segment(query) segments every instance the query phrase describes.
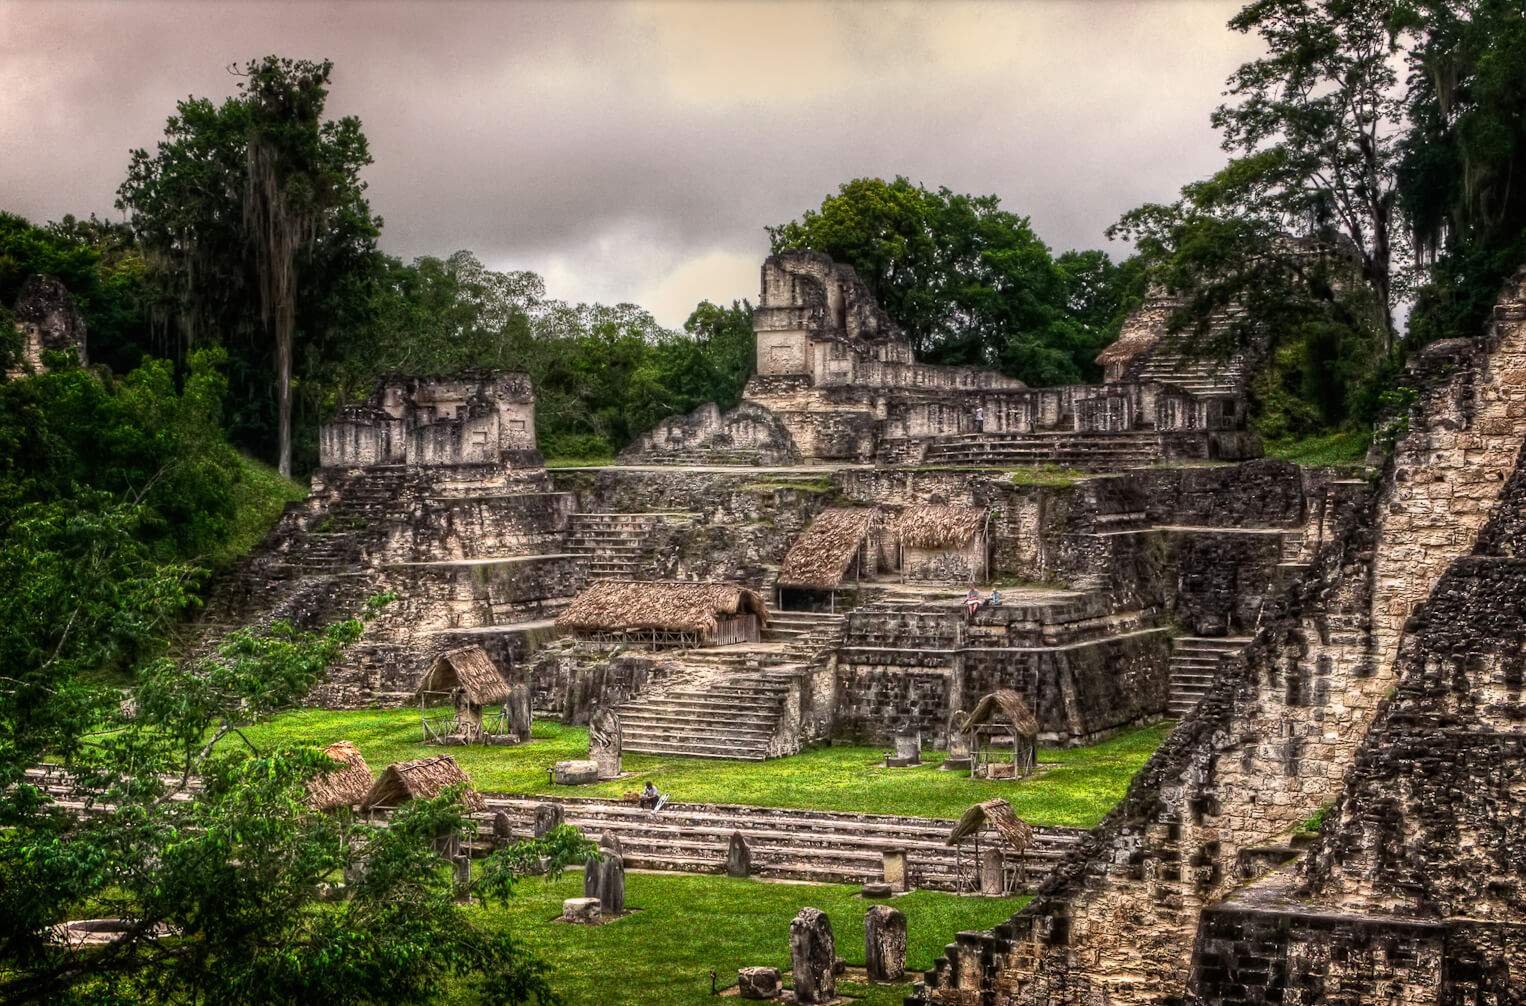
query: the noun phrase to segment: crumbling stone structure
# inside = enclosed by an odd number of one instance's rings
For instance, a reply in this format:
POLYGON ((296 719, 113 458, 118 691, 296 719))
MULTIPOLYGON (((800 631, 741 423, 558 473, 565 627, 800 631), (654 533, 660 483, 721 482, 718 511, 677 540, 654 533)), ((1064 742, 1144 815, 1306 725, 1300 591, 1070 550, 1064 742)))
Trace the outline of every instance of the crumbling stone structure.
POLYGON ((368 402, 343 407, 319 432, 320 465, 325 468, 360 468, 382 465, 440 466, 493 465, 534 468, 543 465, 537 450, 534 421, 534 394, 527 375, 516 373, 470 372, 441 380, 395 376, 382 379, 368 402))
POLYGON ((13 309, 14 320, 22 338, 20 360, 6 375, 11 379, 45 370, 44 352, 73 352, 81 364, 87 363, 87 335, 85 322, 66 287, 58 278, 41 274, 33 274, 23 284, 13 309))
MULTIPOLYGON (((882 310, 852 268, 818 253, 794 250, 769 257, 763 265, 760 301, 754 312, 757 360, 740 408, 723 416, 711 405, 665 422, 626 451, 627 460, 669 462, 913 461, 1030 463, 1047 462, 1093 467, 1184 457, 1240 459, 1260 453, 1255 438, 1245 431, 1242 370, 1227 386, 1201 387, 1194 374, 1162 364, 1137 379, 1033 390, 995 371, 919 363, 906 336, 882 310)), ((1143 316, 1164 327, 1154 312, 1143 316)))
POLYGON ((1274 615, 1136 778, 1125 800, 1050 877, 1031 906, 992 933, 963 935, 926 978, 918 996, 926 1003, 1066 1004, 1179 1002, 1192 993, 1193 947, 1200 943, 1198 991, 1211 1003, 1319 1001, 1320 989, 1341 990, 1333 1002, 1370 1002, 1380 980, 1382 1002, 1516 1002, 1521 992, 1516 865, 1506 849, 1515 825, 1517 740, 1520 632, 1513 536, 1519 533, 1518 463, 1526 433, 1526 276, 1523 272, 1503 295, 1487 338, 1433 345, 1417 359, 1411 379, 1422 389, 1375 498, 1341 497, 1331 524, 1342 530, 1320 550, 1304 581, 1283 596, 1274 615), (1345 791, 1292 898, 1279 897, 1280 881, 1246 887, 1267 870, 1298 855, 1293 839, 1301 824, 1340 796, 1345 791), (1420 782, 1426 768, 1440 770, 1436 782, 1420 782))

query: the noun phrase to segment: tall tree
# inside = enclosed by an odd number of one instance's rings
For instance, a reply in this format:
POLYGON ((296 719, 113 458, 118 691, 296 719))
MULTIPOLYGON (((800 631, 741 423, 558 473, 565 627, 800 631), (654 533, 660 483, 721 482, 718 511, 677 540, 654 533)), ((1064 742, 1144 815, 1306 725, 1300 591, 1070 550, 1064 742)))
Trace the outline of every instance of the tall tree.
POLYGON ((1526 260, 1526 59, 1526 15, 1519 4, 1508 0, 1426 0, 1415 5, 1419 40, 1410 54, 1409 130, 1400 143, 1400 201, 1411 228, 1426 282, 1416 293, 1409 329, 1417 342, 1478 333, 1496 298, 1500 283, 1526 260))
POLYGON ((1067 278, 1026 219, 1003 209, 997 196, 969 196, 943 188, 932 191, 899 177, 890 182, 872 177, 853 180, 796 220, 768 228, 773 251, 810 248, 853 266, 888 314, 906 331, 918 353, 930 361, 998 367, 1034 385, 1077 382, 1092 374, 1095 349, 1067 311, 1067 278))
POLYGON ((1266 45, 1266 55, 1242 65, 1228 80, 1228 93, 1234 100, 1217 108, 1212 121, 1223 133, 1225 149, 1237 155, 1241 173, 1256 170, 1255 184, 1241 187, 1251 211, 1294 234, 1312 234, 1332 244, 1339 235, 1347 241, 1381 308, 1386 341, 1391 344, 1394 330, 1395 260, 1402 235, 1395 227, 1397 145, 1403 123, 1404 97, 1397 67, 1402 22, 1392 0, 1253 0, 1228 23, 1233 30, 1257 33, 1266 45))
MULTIPOLYGON (((248 319, 260 318, 275 372, 276 458, 283 473, 291 472, 293 349, 299 333, 317 334, 348 306, 334 297, 354 271, 373 268, 380 220, 371 215, 359 172, 372 161, 357 118, 322 119, 333 64, 269 57, 247 63, 241 71, 237 95, 219 105, 193 97, 179 103, 154 154, 136 149, 118 199, 161 284, 161 317, 175 326, 184 342, 209 339, 231 343, 241 336, 253 336, 248 319)), ((235 382, 241 379, 239 360, 235 360, 235 382)))

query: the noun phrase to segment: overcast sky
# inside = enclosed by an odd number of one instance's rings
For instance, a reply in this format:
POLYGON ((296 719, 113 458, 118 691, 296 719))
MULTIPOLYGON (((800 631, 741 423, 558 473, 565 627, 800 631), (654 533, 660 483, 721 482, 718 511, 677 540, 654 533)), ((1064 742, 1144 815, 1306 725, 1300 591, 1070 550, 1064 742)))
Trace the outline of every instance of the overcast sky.
POLYGON ((541 272, 553 297, 644 304, 665 324, 678 325, 699 299, 756 298, 766 225, 791 219, 853 176, 903 174, 928 185, 999 195, 1005 207, 1028 216, 1051 248, 1108 247, 1102 229, 1140 201, 1165 199, 1223 162, 1207 118, 1231 69, 1257 52, 1257 43, 1224 28, 1234 2, 1033 2, 1002 4, 630 3, 181 3, 0 1, 0 207, 42 222, 68 213, 118 215, 111 205, 132 147, 153 145, 180 96, 225 96, 235 89, 225 66, 270 52, 336 62, 328 114, 360 116, 377 162, 367 171, 372 207, 385 218, 383 247, 404 258, 471 248, 492 266, 541 272))

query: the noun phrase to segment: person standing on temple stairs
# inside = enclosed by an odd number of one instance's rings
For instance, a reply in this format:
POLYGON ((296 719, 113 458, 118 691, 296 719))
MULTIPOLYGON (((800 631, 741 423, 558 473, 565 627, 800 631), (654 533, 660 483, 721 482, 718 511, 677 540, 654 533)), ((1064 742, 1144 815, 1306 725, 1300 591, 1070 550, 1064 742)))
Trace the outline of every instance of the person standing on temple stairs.
POLYGON ((983 432, 985 415, 983 405, 977 405, 974 414, 974 423, 976 432, 983 432))

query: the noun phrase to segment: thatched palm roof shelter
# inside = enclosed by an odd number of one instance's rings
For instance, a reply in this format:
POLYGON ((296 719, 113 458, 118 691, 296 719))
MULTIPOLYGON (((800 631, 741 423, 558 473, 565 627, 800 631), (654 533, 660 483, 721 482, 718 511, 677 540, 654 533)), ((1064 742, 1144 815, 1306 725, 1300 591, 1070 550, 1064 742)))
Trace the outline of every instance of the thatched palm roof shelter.
POLYGON ((1040 731, 1039 722, 1017 691, 1003 689, 984 695, 965 722, 966 729, 972 729, 999 719, 1005 719, 1017 736, 1030 741, 1035 741, 1040 731))
POLYGON ((987 694, 979 701, 964 724, 970 735, 973 759, 971 770, 972 776, 991 778, 1020 778, 1032 773, 1036 760, 1036 749, 1040 726, 1035 716, 1017 692, 1004 689, 987 694), (1011 756, 1009 761, 996 747, 1004 733, 1010 735, 1011 756))
POLYGON ((777 581, 778 586, 825 590, 836 587, 843 581, 864 544, 870 530, 879 518, 879 511, 873 508, 830 508, 821 512, 796 541, 782 561, 777 581))
POLYGON ((1033 827, 1017 816, 1007 801, 999 797, 970 807, 955 825, 946 841, 946 845, 954 846, 977 832, 985 825, 989 825, 995 830, 1012 853, 1019 855, 1027 849, 1032 842, 1034 833, 1033 827))
POLYGON ((351 742, 342 740, 329 745, 322 750, 325 755, 340 765, 315 777, 307 783, 307 803, 318 811, 329 811, 344 807, 357 807, 364 802, 373 785, 372 773, 360 752, 351 742))
POLYGON ((576 597, 555 621, 558 626, 582 635, 596 636, 622 634, 670 637, 673 641, 698 642, 709 640, 725 627, 750 619, 751 635, 755 640, 758 630, 767 624, 766 604, 754 591, 733 583, 674 581, 629 581, 603 580, 592 583, 576 597))
POLYGON ((427 758, 391 764, 378 778, 362 802, 362 807, 367 810, 395 808, 413 799, 424 799, 434 797, 453 785, 464 785, 463 803, 470 812, 486 811, 486 805, 481 796, 470 787, 470 780, 450 755, 438 755, 427 758))
POLYGON ((988 511, 983 508, 955 505, 928 504, 906 507, 895 524, 903 547, 922 549, 962 548, 985 529, 988 511))
POLYGON ((504 679, 491 658, 481 646, 472 645, 445 651, 438 656, 423 677, 418 688, 419 692, 451 692, 460 687, 468 704, 479 707, 500 704, 508 700, 511 686, 504 679))

